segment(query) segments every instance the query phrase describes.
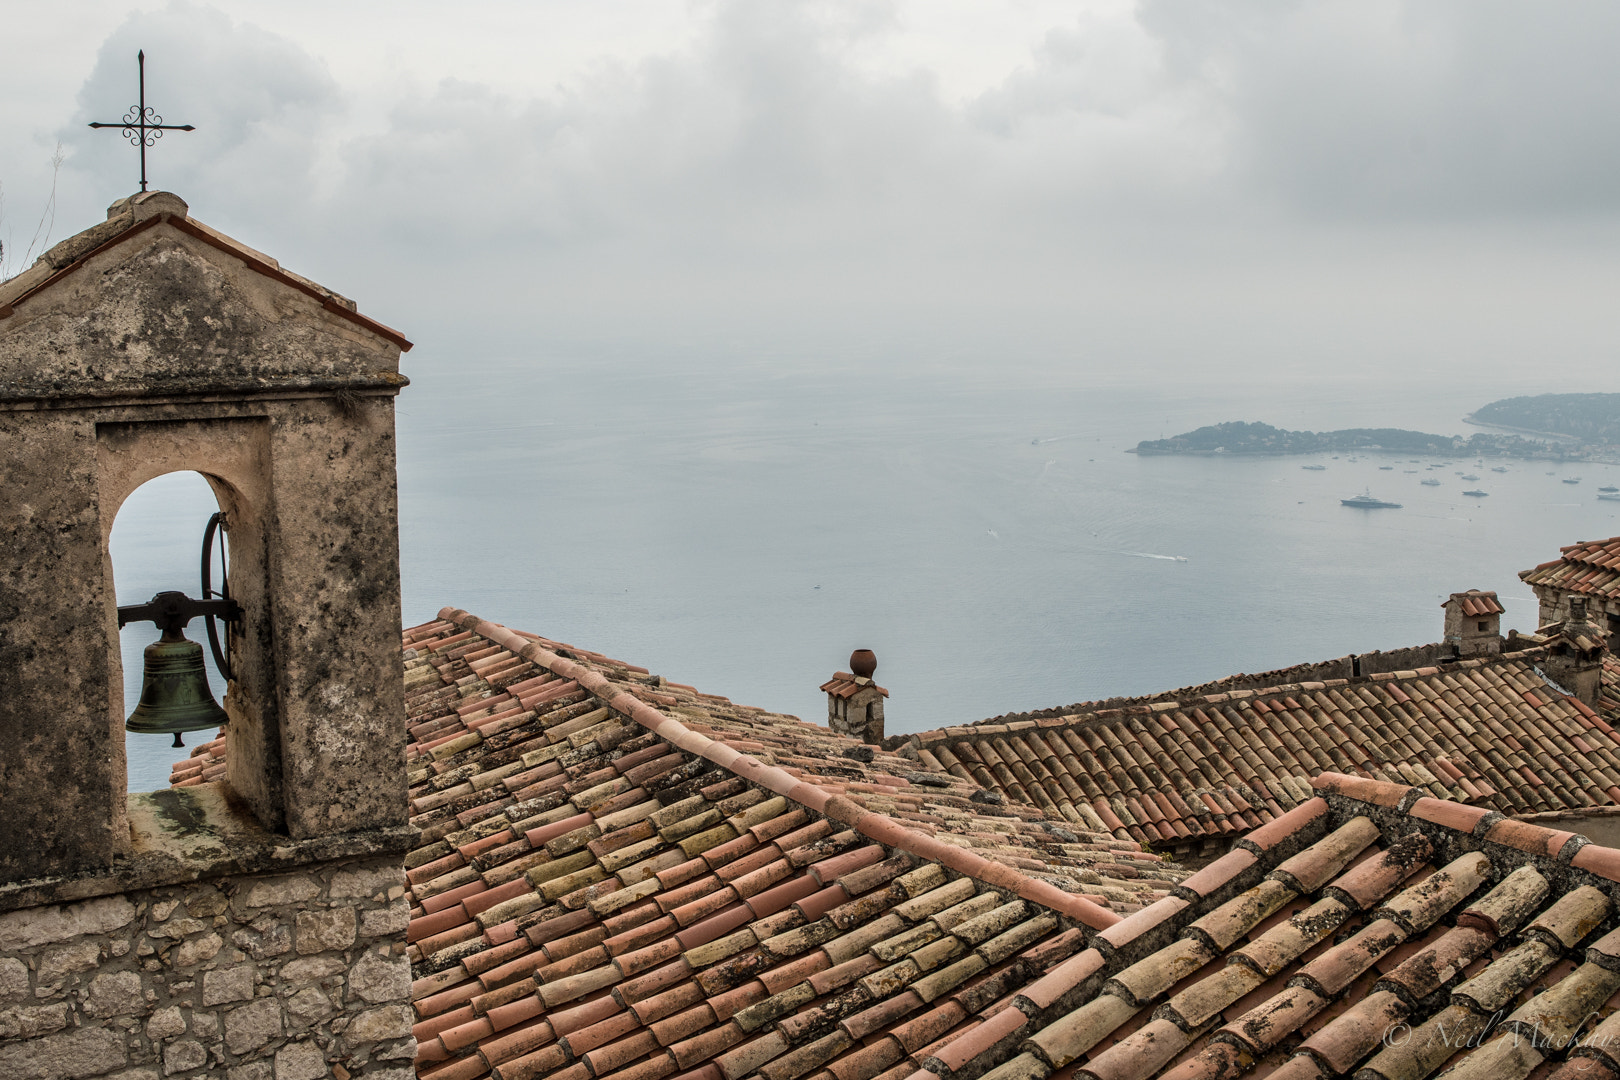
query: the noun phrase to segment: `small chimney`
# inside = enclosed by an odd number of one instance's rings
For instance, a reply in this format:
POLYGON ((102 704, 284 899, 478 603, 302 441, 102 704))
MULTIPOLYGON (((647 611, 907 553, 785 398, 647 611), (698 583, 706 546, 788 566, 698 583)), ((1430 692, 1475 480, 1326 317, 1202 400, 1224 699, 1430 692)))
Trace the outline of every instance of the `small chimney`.
POLYGON ((877 661, 874 653, 867 649, 857 649, 850 655, 850 671, 837 673, 820 687, 828 696, 828 726, 834 731, 870 744, 881 744, 884 737, 884 700, 890 692, 873 682, 877 661))
POLYGON ((1587 620, 1587 602, 1585 597, 1570 597, 1569 602, 1569 616, 1559 627, 1549 646, 1549 654, 1545 667, 1547 677, 1570 692, 1575 697, 1590 706, 1596 707, 1601 687, 1603 664, 1607 649, 1604 635, 1587 620))
POLYGON ((1453 593, 1444 604, 1444 642, 1452 646, 1454 656, 1465 657, 1500 654, 1501 650, 1500 619, 1504 611, 1495 592, 1471 590, 1465 592, 1453 593))

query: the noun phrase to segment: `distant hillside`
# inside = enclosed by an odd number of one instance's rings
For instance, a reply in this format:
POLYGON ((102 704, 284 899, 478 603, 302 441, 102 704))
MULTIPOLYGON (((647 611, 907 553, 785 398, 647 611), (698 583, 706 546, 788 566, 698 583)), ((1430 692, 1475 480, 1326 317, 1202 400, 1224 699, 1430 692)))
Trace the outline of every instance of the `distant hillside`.
POLYGON ((1291 454, 1337 451, 1379 450, 1398 453, 1455 455, 1550 456, 1544 444, 1512 435, 1478 433, 1466 438, 1387 428, 1360 428, 1326 432, 1292 431, 1261 423, 1229 422, 1200 428, 1168 439, 1142 441, 1130 452, 1147 455, 1180 454, 1291 454))
POLYGON ((1491 402, 1473 413, 1469 419, 1479 424, 1573 437, 1583 442, 1610 445, 1620 444, 1620 393, 1566 393, 1515 397, 1491 402))

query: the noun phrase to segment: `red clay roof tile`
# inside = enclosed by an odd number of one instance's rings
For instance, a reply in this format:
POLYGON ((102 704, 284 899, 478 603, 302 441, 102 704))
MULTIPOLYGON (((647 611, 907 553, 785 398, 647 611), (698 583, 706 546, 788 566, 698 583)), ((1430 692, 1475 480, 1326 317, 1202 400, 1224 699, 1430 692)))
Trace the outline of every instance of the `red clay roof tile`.
MULTIPOLYGON (((1371 1021, 1338 998, 1378 977, 1379 964, 1426 955, 1446 988, 1465 964, 1488 999, 1495 925, 1540 944, 1579 934, 1608 903, 1572 887, 1548 905, 1505 860, 1530 857, 1521 847, 1446 848, 1447 828, 1479 820, 1417 798, 1451 791, 1447 769, 1407 762, 1367 780, 1279 772, 1286 753, 1338 763, 1334 740, 1319 741, 1307 728, 1318 694, 1357 704, 1358 741, 1415 740, 1426 763, 1440 756, 1428 729, 1391 728, 1397 705, 1484 729, 1459 711, 1464 690, 1509 716, 1513 701, 1466 682, 1479 668, 1266 694, 1235 693, 1186 717, 1173 708, 1128 714, 1136 729, 1006 725, 982 743, 946 740, 911 759, 874 747, 871 763, 841 756, 852 743, 807 724, 731 705, 607 660, 449 612, 432 627, 406 632, 413 791, 423 854, 411 857, 422 1074, 608 1080, 736 1080, 902 1080, 920 1072, 948 1080, 1005 1066, 1010 1080, 1042 1080, 1056 1068, 1182 1072, 1192 1065, 1250 1070, 1257 1060, 1222 1055, 1246 1039, 1276 1067, 1273 1029, 1307 1039, 1300 1070, 1333 1060, 1351 1071, 1378 1049, 1349 1029, 1371 1021), (1156 823, 1158 836, 1212 829, 1210 809, 1271 824, 1236 854, 1185 883, 1122 836, 1156 823), (1063 1063, 1048 1055, 1079 1009, 1095 1038, 1063 1063), (973 803, 979 784, 1024 788, 1040 805, 973 803), (1219 1019, 1236 1044, 1155 1037, 1219 1019), (1104 788, 1082 759, 1110 762, 1127 788, 1104 788), (1233 880, 1282 871, 1214 909, 1233 880), (1469 881, 1506 874, 1496 893, 1468 902, 1469 881), (1271 725, 1262 738, 1243 726, 1263 714, 1271 725), (1396 683, 1411 703, 1376 695, 1396 683), (1391 952, 1392 927, 1410 937, 1391 952)), ((1492 786, 1531 763, 1549 790, 1575 793, 1559 767, 1569 752, 1500 762, 1451 748, 1444 755, 1492 786)), ((1589 741, 1595 729, 1579 709, 1557 714, 1589 741)), ((1529 825, 1543 855, 1556 861, 1555 832, 1529 825)), ((1580 967, 1547 966, 1537 982, 1576 979, 1580 967)), ((1515 720, 1511 733, 1525 747, 1545 741, 1515 720)), ((1592 844, 1572 857, 1603 864, 1592 844)))

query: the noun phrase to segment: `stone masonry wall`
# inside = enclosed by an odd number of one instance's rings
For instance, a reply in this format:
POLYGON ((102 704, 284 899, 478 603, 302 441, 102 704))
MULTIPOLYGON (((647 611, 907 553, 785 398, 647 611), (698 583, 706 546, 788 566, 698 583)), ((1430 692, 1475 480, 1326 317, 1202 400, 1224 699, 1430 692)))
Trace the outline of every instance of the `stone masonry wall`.
POLYGON ((0 1076, 8 1080, 52 1080, 104 1076, 132 1080, 218 1076, 233 1080, 413 1079, 409 966, 404 954, 408 905, 398 858, 373 856, 332 861, 272 875, 219 878, 0 914, 0 1076))

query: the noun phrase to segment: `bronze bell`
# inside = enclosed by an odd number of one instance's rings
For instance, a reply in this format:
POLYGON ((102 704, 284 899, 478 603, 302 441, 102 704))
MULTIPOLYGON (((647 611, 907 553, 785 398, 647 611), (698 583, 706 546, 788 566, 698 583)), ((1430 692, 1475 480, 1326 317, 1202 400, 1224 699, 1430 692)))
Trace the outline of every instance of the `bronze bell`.
POLYGON ((150 603, 118 608, 119 627, 133 621, 151 621, 163 628, 162 638, 144 649, 144 670, 140 700, 126 722, 127 731, 145 734, 175 734, 174 747, 183 747, 180 733, 220 727, 228 723, 228 715, 216 702, 209 687, 201 645, 186 638, 182 631, 187 622, 198 615, 219 615, 229 619, 239 617, 240 608, 228 599, 195 601, 178 592, 159 593, 150 603))
POLYGON ((182 746, 179 733, 220 727, 227 722, 227 715, 214 699, 208 682, 201 645, 183 637, 172 641, 166 632, 164 637, 144 649, 144 670, 140 700, 127 720, 126 729, 137 734, 172 733, 176 736, 174 746, 182 746))

